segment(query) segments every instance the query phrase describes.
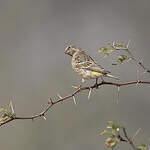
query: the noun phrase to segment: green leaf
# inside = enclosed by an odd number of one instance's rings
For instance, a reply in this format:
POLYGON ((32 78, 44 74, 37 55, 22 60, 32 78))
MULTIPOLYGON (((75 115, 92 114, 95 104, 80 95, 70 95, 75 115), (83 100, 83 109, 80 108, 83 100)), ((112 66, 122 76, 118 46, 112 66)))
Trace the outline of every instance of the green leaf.
POLYGON ((9 118, 13 118, 15 116, 11 113, 7 113, 7 115, 9 118))
POLYGON ((4 116, 0 118, 0 123, 2 123, 8 119, 8 116, 4 116))
POLYGON ((106 127, 112 129, 117 130, 121 128, 121 127, 122 126, 117 123, 113 121, 108 121, 108 126, 106 127))
POLYGON ((105 142, 109 142, 113 141, 113 138, 110 137, 106 139, 105 142))
POLYGON ((107 50, 109 50, 109 48, 107 47, 103 47, 99 49, 98 52, 101 53, 107 50))
POLYGON ((3 123, 3 117, 0 118, 0 123, 3 123))
POLYGON ((106 58, 116 49, 111 46, 106 46, 101 48, 100 48, 98 52, 100 53, 104 52, 104 57, 102 58, 106 58))
POLYGON ((107 138, 105 142, 105 143, 108 147, 113 148, 118 144, 117 140, 112 138, 107 138))
POLYGON ((110 55, 106 53, 105 54, 103 57, 105 59, 110 55))
POLYGON ((0 108, 0 113, 1 113, 6 111, 4 108, 0 108))
POLYGON ((115 47, 126 48, 126 45, 121 43, 117 43, 114 45, 115 47))
POLYGON ((11 104, 8 104, 7 112, 10 113, 12 113, 11 104))
POLYGON ((147 148, 146 144, 140 143, 142 144, 138 144, 137 149, 138 150, 147 150, 147 148))
POLYGON ((112 132, 105 130, 104 130, 99 134, 102 135, 112 135, 112 132))
POLYGON ((109 50, 108 50, 104 53, 104 57, 102 58, 106 58, 115 50, 111 49, 109 50))
MULTIPOLYGON (((117 137, 119 134, 119 132, 115 130, 114 130, 111 132, 113 136, 117 137)), ((119 129, 118 127, 117 129, 119 129)))
POLYGON ((123 63, 124 61, 129 59, 130 58, 132 57, 124 55, 119 55, 121 56, 118 56, 117 61, 119 63, 123 63))

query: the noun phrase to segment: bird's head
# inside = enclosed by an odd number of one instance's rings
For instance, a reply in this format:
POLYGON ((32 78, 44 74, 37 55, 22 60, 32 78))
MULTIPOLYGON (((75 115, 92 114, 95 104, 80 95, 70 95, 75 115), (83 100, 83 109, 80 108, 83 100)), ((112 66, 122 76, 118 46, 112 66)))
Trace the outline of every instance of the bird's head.
POLYGON ((67 54, 71 56, 73 56, 73 55, 78 49, 76 47, 69 45, 71 46, 66 47, 65 52, 65 54, 67 54))

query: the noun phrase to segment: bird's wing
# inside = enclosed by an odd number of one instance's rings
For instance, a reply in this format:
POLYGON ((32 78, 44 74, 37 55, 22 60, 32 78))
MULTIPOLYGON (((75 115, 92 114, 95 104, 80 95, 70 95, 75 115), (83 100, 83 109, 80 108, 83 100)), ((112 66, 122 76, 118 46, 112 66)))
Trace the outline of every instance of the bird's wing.
POLYGON ((106 74, 111 72, 107 71, 102 67, 95 62, 93 58, 88 55, 83 51, 80 51, 80 55, 79 53, 78 58, 79 62, 77 63, 77 67, 84 69, 86 69, 92 71, 103 73, 106 74))
POLYGON ((103 68, 96 64, 94 64, 90 62, 86 61, 88 62, 83 62, 80 64, 79 62, 80 68, 92 71, 101 73, 106 74, 110 73, 110 71, 107 71, 103 68))

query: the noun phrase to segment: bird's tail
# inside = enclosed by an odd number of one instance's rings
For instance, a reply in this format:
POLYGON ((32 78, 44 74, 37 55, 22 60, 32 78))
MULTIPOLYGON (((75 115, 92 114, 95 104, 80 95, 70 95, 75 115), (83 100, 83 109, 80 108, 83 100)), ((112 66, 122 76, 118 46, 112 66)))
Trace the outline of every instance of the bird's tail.
POLYGON ((106 77, 112 78, 118 80, 119 80, 119 78, 114 76, 110 74, 106 74, 106 77))

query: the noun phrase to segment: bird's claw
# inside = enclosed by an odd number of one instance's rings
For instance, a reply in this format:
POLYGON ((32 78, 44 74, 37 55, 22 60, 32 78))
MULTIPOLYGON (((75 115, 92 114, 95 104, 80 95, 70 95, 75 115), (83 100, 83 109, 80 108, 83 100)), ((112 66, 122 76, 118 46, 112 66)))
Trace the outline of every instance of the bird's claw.
POLYGON ((95 83, 94 86, 97 90, 99 86, 98 87, 98 83, 95 83))

